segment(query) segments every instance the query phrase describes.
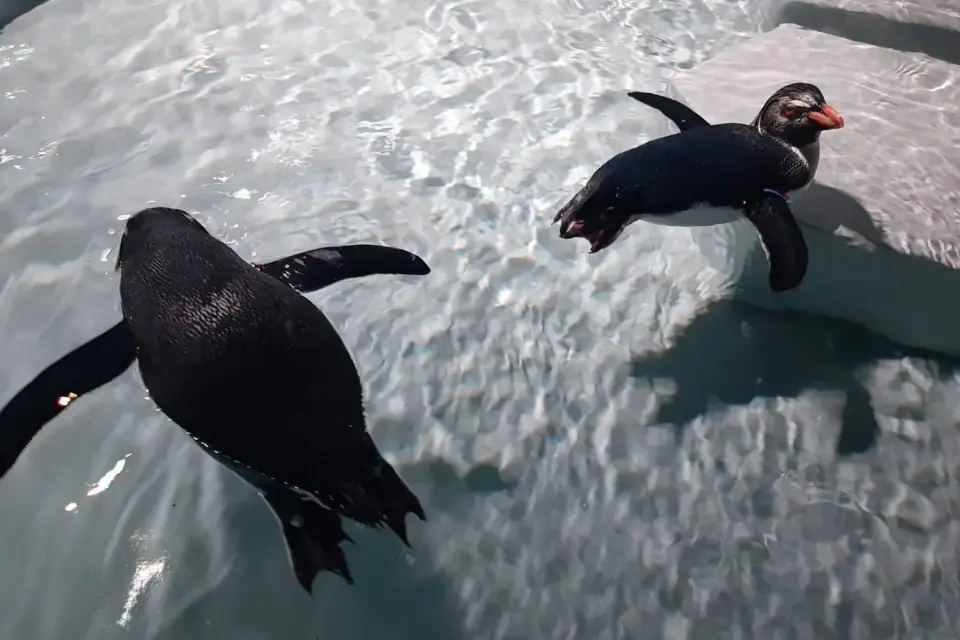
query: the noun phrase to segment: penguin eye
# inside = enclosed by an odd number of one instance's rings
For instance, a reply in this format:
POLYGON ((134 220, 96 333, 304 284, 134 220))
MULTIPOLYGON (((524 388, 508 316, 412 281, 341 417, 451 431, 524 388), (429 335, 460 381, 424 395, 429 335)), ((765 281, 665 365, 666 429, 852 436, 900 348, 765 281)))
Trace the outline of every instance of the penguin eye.
POLYGON ((783 112, 786 117, 793 117, 795 113, 795 109, 792 107, 787 107, 783 112))

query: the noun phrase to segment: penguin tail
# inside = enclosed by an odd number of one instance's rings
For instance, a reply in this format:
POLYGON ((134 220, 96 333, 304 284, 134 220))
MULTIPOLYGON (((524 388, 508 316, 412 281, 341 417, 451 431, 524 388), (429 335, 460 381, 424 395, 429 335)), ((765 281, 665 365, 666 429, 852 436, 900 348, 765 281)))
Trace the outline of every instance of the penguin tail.
POLYGON ((340 469, 336 476, 335 488, 330 502, 337 505, 337 512, 364 525, 381 528, 386 524, 407 547, 411 546, 407 535, 406 516, 411 513, 423 521, 427 519, 420 501, 395 470, 380 454, 369 435, 365 433, 360 456, 348 462, 349 467, 340 469))
POLYGON ((300 485, 328 508, 344 518, 349 518, 362 525, 379 529, 389 527, 406 546, 411 547, 407 533, 406 516, 411 513, 424 522, 427 518, 420 501, 390 464, 380 454, 369 433, 364 430, 359 441, 349 447, 341 446, 336 455, 325 456, 318 465, 312 479, 305 485, 300 485))
POLYGON ((418 498, 400 477, 392 467, 384 461, 385 473, 380 491, 385 497, 383 515, 383 520, 387 525, 407 547, 411 548, 406 529, 406 516, 411 513, 425 523, 426 516, 418 498))

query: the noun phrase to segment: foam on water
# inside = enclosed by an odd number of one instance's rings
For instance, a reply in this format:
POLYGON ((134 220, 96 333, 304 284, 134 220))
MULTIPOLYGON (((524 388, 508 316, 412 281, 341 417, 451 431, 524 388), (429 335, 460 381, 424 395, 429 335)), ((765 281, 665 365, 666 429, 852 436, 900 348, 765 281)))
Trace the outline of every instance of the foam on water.
POLYGON ((380 277, 342 284, 311 296, 338 327, 364 378, 368 420, 379 447, 422 498, 430 522, 411 522, 412 552, 381 532, 350 530, 358 545, 347 549, 357 586, 323 575, 309 600, 292 577, 274 519, 255 492, 210 459, 151 405, 135 371, 78 403, 45 430, 0 487, 1 638, 145 638, 612 638, 773 636, 791 629, 821 638, 881 638, 923 627, 930 637, 952 637, 957 618, 957 380, 951 369, 847 327, 716 303, 726 286, 695 249, 687 230, 635 223, 610 250, 587 257, 585 243, 560 240, 548 220, 605 158, 672 129, 662 118, 626 97, 628 89, 656 90, 669 68, 685 67, 757 29, 760 6, 715 0, 691 3, 595 1, 484 3, 460 0, 227 2, 137 0, 122 2, 53 0, 8 26, 0 36, 1 111, 0 256, 1 402, 58 356, 118 319, 117 277, 100 257, 117 246, 124 215, 153 203, 184 207, 246 257, 268 259, 332 243, 383 242, 417 252, 434 268, 427 278, 380 277), (878 425, 881 445, 858 460, 838 463, 833 448, 842 421, 878 425), (87 483, 123 458, 127 463, 106 492, 67 512, 87 483))

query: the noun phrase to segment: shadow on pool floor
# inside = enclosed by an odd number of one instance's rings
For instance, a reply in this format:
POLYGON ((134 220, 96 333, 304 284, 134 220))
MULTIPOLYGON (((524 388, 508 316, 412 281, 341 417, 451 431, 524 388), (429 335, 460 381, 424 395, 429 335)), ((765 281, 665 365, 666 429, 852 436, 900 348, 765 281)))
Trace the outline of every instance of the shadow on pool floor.
POLYGON ((873 447, 879 435, 879 427, 870 395, 861 380, 862 369, 881 359, 916 357, 935 362, 938 375, 942 380, 960 369, 960 361, 923 350, 901 346, 851 323, 793 311, 771 311, 757 308, 741 302, 726 300, 712 304, 685 329, 673 347, 651 357, 635 357, 631 364, 631 376, 642 378, 669 378, 677 383, 677 391, 671 402, 661 407, 655 421, 676 425, 679 430, 705 411, 713 398, 730 405, 745 405, 759 397, 794 397, 806 390, 835 390, 845 393, 841 432, 835 447, 839 456, 864 452, 873 447))
MULTIPOLYGON (((458 640, 467 637, 462 625, 465 615, 448 576, 433 565, 427 543, 419 539, 417 530, 430 526, 429 517, 455 509, 476 497, 512 489, 515 483, 502 479, 495 467, 481 464, 462 476, 443 460, 427 459, 397 469, 420 497, 427 511, 428 523, 410 522, 412 550, 404 547, 390 532, 364 528, 345 520, 345 528, 356 544, 344 546, 357 584, 350 586, 333 574, 321 573, 314 583, 314 596, 307 595, 296 582, 287 561, 277 526, 262 500, 253 495, 228 511, 227 521, 216 524, 225 528, 232 562, 223 579, 201 590, 182 610, 164 612, 167 617, 149 637, 155 640, 200 640, 204 638, 292 638, 421 640, 427 638, 458 640)), ((209 560, 209 551, 196 534, 186 534, 186 548, 180 559, 181 574, 193 573, 198 580, 209 560)), ((194 587, 189 576, 180 575, 171 586, 179 597, 194 587)))

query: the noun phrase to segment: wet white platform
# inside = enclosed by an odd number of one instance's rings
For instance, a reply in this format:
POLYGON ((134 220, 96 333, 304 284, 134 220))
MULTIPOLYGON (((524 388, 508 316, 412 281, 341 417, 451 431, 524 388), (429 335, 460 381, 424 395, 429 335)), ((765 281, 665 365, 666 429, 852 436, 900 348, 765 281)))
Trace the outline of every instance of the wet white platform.
POLYGON ((851 320, 902 343, 960 355, 960 67, 923 54, 878 47, 786 24, 727 50, 673 80, 673 93, 712 122, 749 122, 768 96, 781 85, 800 80, 818 84, 829 103, 845 117, 845 129, 823 133, 821 162, 814 185, 795 198, 794 211, 804 226, 812 260, 806 281, 796 290, 776 295, 766 289, 766 259, 752 226, 746 221, 692 230, 695 240, 714 265, 735 280, 739 295, 764 306, 794 308, 851 320))

